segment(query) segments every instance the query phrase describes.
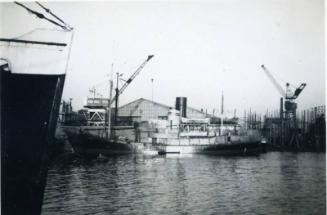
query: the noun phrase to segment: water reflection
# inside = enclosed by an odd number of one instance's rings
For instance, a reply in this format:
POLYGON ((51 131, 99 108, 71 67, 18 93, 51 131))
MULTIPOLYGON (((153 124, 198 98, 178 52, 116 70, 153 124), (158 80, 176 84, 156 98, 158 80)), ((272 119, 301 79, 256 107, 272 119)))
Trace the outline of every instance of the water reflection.
POLYGON ((171 157, 163 156, 148 157, 127 155, 114 157, 98 157, 90 159, 70 158, 65 161, 58 161, 50 170, 44 199, 43 214, 137 214, 276 214, 325 214, 325 197, 325 154, 305 153, 269 153, 256 157, 225 157, 198 155, 187 157, 175 156, 171 157))

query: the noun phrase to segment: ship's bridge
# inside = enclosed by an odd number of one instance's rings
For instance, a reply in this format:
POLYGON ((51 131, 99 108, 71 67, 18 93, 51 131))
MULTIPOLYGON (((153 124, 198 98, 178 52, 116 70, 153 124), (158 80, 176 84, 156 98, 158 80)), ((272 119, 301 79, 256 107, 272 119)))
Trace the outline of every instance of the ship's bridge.
POLYGON ((103 98, 87 98, 86 105, 84 105, 85 108, 98 109, 102 109, 100 108, 106 109, 108 106, 109 99, 103 98))

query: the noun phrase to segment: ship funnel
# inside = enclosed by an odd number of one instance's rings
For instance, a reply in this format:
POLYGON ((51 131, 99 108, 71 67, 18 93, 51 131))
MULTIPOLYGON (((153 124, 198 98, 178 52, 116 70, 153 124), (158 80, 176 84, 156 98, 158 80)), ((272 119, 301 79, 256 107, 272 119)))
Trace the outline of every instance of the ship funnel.
POLYGON ((185 97, 176 97, 175 109, 180 111, 181 117, 182 117, 186 118, 187 116, 187 98, 185 97))

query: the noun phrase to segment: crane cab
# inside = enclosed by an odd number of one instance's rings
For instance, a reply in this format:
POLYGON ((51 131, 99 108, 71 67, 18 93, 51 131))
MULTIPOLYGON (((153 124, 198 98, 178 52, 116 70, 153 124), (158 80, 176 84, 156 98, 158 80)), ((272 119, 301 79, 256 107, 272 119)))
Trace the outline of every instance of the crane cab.
POLYGON ((287 100, 285 102, 285 110, 288 111, 296 111, 297 107, 297 103, 287 100))

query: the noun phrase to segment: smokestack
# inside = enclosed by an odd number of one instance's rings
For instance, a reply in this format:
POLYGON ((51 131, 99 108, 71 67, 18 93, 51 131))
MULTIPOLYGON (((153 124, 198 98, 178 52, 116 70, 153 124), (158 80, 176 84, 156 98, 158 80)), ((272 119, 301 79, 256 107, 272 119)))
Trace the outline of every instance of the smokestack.
POLYGON ((175 109, 180 111, 181 117, 182 117, 186 118, 187 116, 187 98, 185 97, 176 97, 175 109))

